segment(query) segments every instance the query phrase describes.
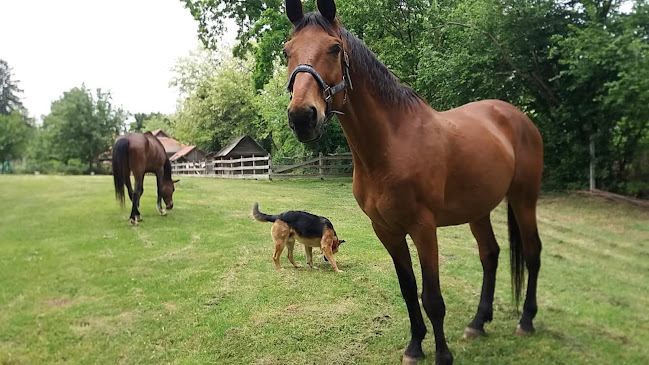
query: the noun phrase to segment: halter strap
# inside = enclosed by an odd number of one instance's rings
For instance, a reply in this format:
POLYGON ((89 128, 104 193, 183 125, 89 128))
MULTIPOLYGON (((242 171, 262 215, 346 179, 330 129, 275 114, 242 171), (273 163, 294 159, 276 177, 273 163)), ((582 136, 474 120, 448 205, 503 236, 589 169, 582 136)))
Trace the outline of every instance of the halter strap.
POLYGON ((349 74, 349 58, 347 52, 343 50, 343 60, 344 64, 342 65, 343 73, 343 80, 338 84, 334 86, 329 86, 312 66, 308 64, 300 64, 295 68, 290 77, 287 87, 292 99, 293 87, 297 74, 302 73, 307 73, 311 74, 322 90, 324 99, 326 103, 325 119, 324 124, 328 123, 335 114, 343 115, 343 111, 332 110, 332 96, 344 90, 345 90, 345 96, 343 102, 343 107, 347 99, 347 89, 353 90, 353 86, 349 74))

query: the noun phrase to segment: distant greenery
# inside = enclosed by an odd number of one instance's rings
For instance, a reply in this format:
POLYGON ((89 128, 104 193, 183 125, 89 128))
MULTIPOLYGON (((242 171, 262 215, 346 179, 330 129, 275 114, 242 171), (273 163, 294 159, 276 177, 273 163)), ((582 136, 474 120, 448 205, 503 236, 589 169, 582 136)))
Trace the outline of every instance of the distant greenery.
POLYGON ((19 96, 22 92, 18 85, 18 81, 13 79, 13 74, 11 69, 6 61, 0 59, 0 165, 5 161, 22 157, 25 152, 29 140, 34 133, 33 121, 29 119, 19 96))
POLYGON ((242 135, 249 135, 254 138, 275 157, 286 156, 307 156, 312 154, 348 151, 345 139, 340 126, 336 123, 329 126, 329 131, 320 141, 306 145, 299 142, 294 138, 286 120, 286 107, 288 103, 288 94, 286 90, 286 68, 277 62, 272 71, 272 76, 261 90, 256 90, 251 74, 252 62, 247 59, 241 60, 226 53, 200 49, 188 57, 180 60, 174 69, 175 76, 171 84, 178 87, 184 99, 174 119, 173 129, 174 137, 186 143, 196 145, 203 150, 218 151, 231 140, 242 135))
MULTIPOLYGON (((370 222, 354 201, 350 179, 319 181, 240 181, 183 178, 176 188, 174 209, 164 218, 155 211, 155 177, 146 177, 141 209, 144 220, 137 228, 128 224, 128 211, 114 202, 111 177, 31 176, 0 176, 0 202, 11 209, 0 209, 0 364, 117 364, 315 364, 398 364, 409 337, 409 321, 391 259, 372 231, 370 222), (261 211, 274 214, 290 209, 302 209, 329 217, 340 236, 346 240, 336 257, 343 274, 337 275, 318 253, 313 257, 318 270, 291 268, 284 252, 280 260, 285 269, 277 272, 272 262, 273 247, 269 224, 257 222, 249 215, 253 201, 259 201, 261 211)), ((445 334, 457 364, 602 364, 646 365, 648 357, 649 319, 649 212, 637 208, 569 195, 543 196, 538 206, 539 231, 544 246, 538 294, 537 334, 529 338, 515 338, 514 329, 519 318, 511 299, 507 245, 506 210, 502 205, 491 214, 501 249, 492 322, 485 327, 489 336, 468 342, 461 339, 462 331, 478 309, 482 271, 475 241, 467 226, 440 228, 440 281, 446 304, 445 334)), ((434 342, 430 321, 425 320, 429 331, 423 344, 427 365, 434 362, 434 342)), ((295 257, 298 263, 306 263, 302 245, 296 244, 295 257)), ((416 272, 421 283, 416 250, 410 245, 416 272)))
MULTIPOLYGON (((635 174, 648 147, 642 142, 649 130, 649 43, 649 2, 645 0, 627 1, 496 0, 442 1, 418 0, 395 1, 385 0, 337 0, 336 5, 343 24, 366 43, 390 69, 429 101, 433 107, 443 110, 481 99, 496 98, 512 102, 532 117, 542 132, 545 143, 545 188, 581 188, 587 185, 590 160, 589 144, 594 143, 597 184, 599 188, 625 192, 644 178, 635 174), (621 12, 620 8, 624 3, 633 5, 630 12, 621 12)), ((283 12, 284 0, 252 0, 243 2, 232 0, 181 0, 200 25, 199 32, 204 44, 211 48, 219 47, 225 18, 233 19, 239 27, 235 55, 241 58, 252 57, 251 82, 257 90, 264 90, 276 75, 282 44, 287 40, 291 27, 283 12)), ((315 10, 314 0, 303 1, 306 11, 315 10)), ((336 139, 337 146, 344 146, 345 141, 336 139)), ((645 172, 649 167, 644 165, 639 168, 645 172)))
POLYGON ((103 92, 99 89, 93 92, 84 86, 64 92, 62 97, 52 103, 51 112, 44 117, 43 124, 39 134, 40 142, 39 151, 35 151, 36 161, 55 160, 67 165, 72 159, 76 159, 87 166, 87 170, 93 170, 93 164, 99 164, 98 158, 100 154, 109 150, 116 136, 120 134, 127 116, 123 109, 113 107, 109 93, 103 92))

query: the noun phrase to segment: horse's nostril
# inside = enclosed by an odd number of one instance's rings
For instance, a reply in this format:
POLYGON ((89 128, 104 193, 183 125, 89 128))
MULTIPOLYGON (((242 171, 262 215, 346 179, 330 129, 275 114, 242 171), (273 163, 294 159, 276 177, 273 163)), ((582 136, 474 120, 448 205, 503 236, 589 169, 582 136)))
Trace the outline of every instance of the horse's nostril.
POLYGON ((311 117, 312 119, 316 119, 317 115, 317 110, 314 105, 310 107, 311 111, 311 117))

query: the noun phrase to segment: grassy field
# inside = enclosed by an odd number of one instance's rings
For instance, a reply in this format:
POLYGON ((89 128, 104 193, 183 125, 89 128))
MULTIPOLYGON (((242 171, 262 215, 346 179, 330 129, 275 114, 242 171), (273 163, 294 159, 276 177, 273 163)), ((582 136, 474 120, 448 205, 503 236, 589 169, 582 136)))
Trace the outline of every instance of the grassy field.
MULTIPOLYGON (((0 364, 180 363, 239 364, 397 364, 409 337, 409 322, 391 261, 353 198, 350 180, 314 181, 232 181, 184 178, 175 193, 175 207, 166 218, 155 212, 155 179, 148 176, 141 208, 144 220, 137 228, 127 224, 128 212, 114 202, 110 177, 1 176, 0 187, 0 364), (320 255, 313 255, 318 270, 290 268, 284 253, 281 261, 286 270, 273 269, 270 224, 253 221, 249 210, 255 200, 267 214, 299 208, 330 217, 344 243, 336 259, 344 273, 336 275, 320 255)), ((486 327, 488 336, 467 343, 460 336, 477 308, 482 275, 476 245, 467 226, 440 229, 441 281, 447 308, 446 333, 457 364, 649 364, 649 212, 581 197, 562 195, 543 197, 539 206, 540 234, 544 244, 539 289, 539 313, 536 320, 537 335, 521 339, 513 335, 518 318, 511 299, 506 234, 506 215, 502 205, 493 214, 494 228, 503 250, 496 291, 494 321, 486 327)), ((434 342, 431 330, 423 343, 428 365, 434 362, 434 342)), ((296 260, 305 262, 302 246, 296 245, 296 260)))

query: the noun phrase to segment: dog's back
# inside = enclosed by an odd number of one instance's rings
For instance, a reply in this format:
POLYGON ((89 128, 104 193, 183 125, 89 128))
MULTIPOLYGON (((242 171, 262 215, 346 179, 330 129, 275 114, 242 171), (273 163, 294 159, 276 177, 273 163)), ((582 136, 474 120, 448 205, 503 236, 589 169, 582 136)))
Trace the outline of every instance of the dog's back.
POLYGON ((322 236, 325 229, 330 229, 335 231, 331 222, 327 218, 318 216, 307 212, 299 211, 289 211, 276 215, 268 215, 259 211, 257 202, 253 207, 253 215, 256 220, 264 222, 275 222, 276 220, 280 220, 284 222, 300 236, 307 238, 317 238, 322 236))

